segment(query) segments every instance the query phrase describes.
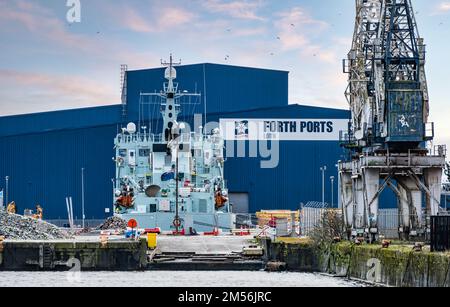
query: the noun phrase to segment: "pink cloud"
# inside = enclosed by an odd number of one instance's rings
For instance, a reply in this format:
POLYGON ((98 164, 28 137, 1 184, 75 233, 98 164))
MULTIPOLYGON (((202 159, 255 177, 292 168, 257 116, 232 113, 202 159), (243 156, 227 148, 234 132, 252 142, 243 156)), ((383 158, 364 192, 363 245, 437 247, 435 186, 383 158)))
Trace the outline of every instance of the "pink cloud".
POLYGON ((203 2, 203 6, 208 10, 212 12, 218 13, 222 13, 238 19, 258 20, 262 21, 266 19, 260 17, 257 13, 258 9, 263 6, 263 1, 238 1, 226 2, 219 0, 207 0, 203 2))
POLYGON ((112 86, 106 83, 102 83, 93 78, 92 79, 76 76, 22 72, 13 70, 0 70, 0 99, 2 107, 1 115, 17 113, 17 109, 33 112, 58 109, 65 109, 71 107, 81 107, 97 105, 108 105, 120 102, 119 91, 112 86))
POLYGON ((279 37, 282 47, 285 51, 298 49, 302 49, 311 44, 310 39, 307 35, 311 35, 311 33, 316 33, 322 31, 328 27, 327 23, 313 18, 300 7, 296 7, 288 11, 278 14, 279 18, 275 22, 275 26, 279 33, 279 37))
POLYGON ((146 18, 134 9, 128 7, 124 9, 118 8, 113 15, 121 16, 119 19, 124 27, 133 31, 142 33, 163 32, 190 23, 195 19, 196 15, 193 13, 184 9, 175 7, 164 7, 155 12, 149 13, 150 17, 146 18))
POLYGON ((450 2, 443 2, 438 6, 438 10, 443 13, 450 12, 450 2))
POLYGON ((98 49, 98 45, 93 40, 81 35, 72 33, 67 30, 67 24, 60 19, 55 17, 51 12, 35 3, 20 0, 8 4, 7 6, 5 2, 0 3, 0 24, 3 24, 3 27, 10 26, 3 31, 18 32, 20 28, 15 27, 11 27, 11 23, 16 23, 20 25, 35 38, 42 40, 50 41, 58 45, 62 45, 72 49, 80 50, 89 52, 98 49))

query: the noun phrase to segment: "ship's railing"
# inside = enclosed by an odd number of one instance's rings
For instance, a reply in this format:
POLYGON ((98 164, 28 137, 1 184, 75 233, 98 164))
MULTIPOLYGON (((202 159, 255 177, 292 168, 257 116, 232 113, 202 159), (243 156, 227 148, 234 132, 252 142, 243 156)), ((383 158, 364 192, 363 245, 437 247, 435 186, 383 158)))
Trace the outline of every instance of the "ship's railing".
POLYGON ((430 155, 442 157, 446 157, 447 155, 447 149, 446 145, 435 145, 430 151, 430 155))
MULTIPOLYGON (((66 219, 52 219, 48 220, 45 220, 46 222, 54 225, 61 228, 69 228, 69 221, 66 219)), ((103 224, 105 220, 103 219, 87 219, 83 222, 85 223, 85 227, 90 228, 95 228, 103 224)), ((80 229, 82 228, 83 220, 79 219, 75 219, 74 222, 75 227, 80 229)))
POLYGON ((138 133, 139 134, 128 135, 122 134, 118 136, 117 137, 117 143, 125 144, 130 143, 142 142, 143 143, 154 142, 154 135, 153 135, 138 133))
POLYGON ((247 228, 254 229, 258 227, 258 219, 256 215, 256 214, 236 213, 236 217, 235 228, 238 229, 243 228, 247 228))

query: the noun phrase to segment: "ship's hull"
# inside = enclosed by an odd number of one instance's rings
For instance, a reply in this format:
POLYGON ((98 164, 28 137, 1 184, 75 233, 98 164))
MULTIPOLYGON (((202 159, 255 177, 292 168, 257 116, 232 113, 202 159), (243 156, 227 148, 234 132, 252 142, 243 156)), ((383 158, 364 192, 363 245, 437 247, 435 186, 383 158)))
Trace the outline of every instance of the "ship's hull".
MULTIPOLYGON (((217 228, 225 232, 229 232, 235 228, 236 220, 236 215, 231 213, 226 213, 218 212, 214 214, 208 213, 180 213, 179 216, 182 221, 182 229, 183 227, 188 234, 191 228, 198 232, 212 232, 217 228)), ((127 221, 133 219, 137 221, 139 228, 147 229, 158 228, 165 232, 170 231, 174 231, 175 229, 173 222, 175 218, 175 213, 154 212, 156 213, 130 213, 118 215, 117 216, 127 221)))

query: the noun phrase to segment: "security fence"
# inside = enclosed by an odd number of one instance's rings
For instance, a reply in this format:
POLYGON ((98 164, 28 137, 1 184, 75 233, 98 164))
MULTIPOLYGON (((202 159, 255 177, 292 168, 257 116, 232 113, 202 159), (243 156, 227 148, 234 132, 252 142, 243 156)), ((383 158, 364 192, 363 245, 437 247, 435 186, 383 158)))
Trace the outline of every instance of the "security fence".
POLYGON ((380 209, 378 216, 378 226, 379 234, 383 236, 387 239, 399 239, 399 220, 400 218, 398 209, 380 209))
MULTIPOLYGON (((315 228, 319 226, 322 218, 325 213, 331 210, 337 212, 343 218, 342 214, 342 210, 335 209, 331 209, 320 205, 315 202, 305 206, 303 206, 300 214, 300 218, 301 236, 310 236, 315 228)), ((378 215, 378 226, 379 234, 389 239, 399 239, 399 227, 400 215, 398 209, 380 209, 378 215)))
POLYGON ((431 219, 431 251, 436 252, 442 252, 450 250, 450 216, 433 216, 431 219))
MULTIPOLYGON (((62 228, 68 228, 70 227, 69 222, 67 219, 58 219, 54 220, 44 220, 47 222, 62 228)), ((88 219, 90 220, 85 220, 85 227, 90 228, 95 228, 101 225, 105 222, 105 220, 95 219, 88 219)), ((74 220, 74 224, 77 228, 81 228, 82 223, 84 222, 80 219, 81 220, 76 219, 78 220, 74 220)))

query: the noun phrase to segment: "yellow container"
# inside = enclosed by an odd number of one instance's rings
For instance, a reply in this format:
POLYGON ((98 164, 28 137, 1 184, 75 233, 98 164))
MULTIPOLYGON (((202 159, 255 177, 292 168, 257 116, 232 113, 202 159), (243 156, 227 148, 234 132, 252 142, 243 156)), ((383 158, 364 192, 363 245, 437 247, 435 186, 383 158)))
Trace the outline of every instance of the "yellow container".
POLYGON ((147 236, 148 248, 153 249, 155 249, 157 246, 157 234, 155 233, 148 233, 147 236))

